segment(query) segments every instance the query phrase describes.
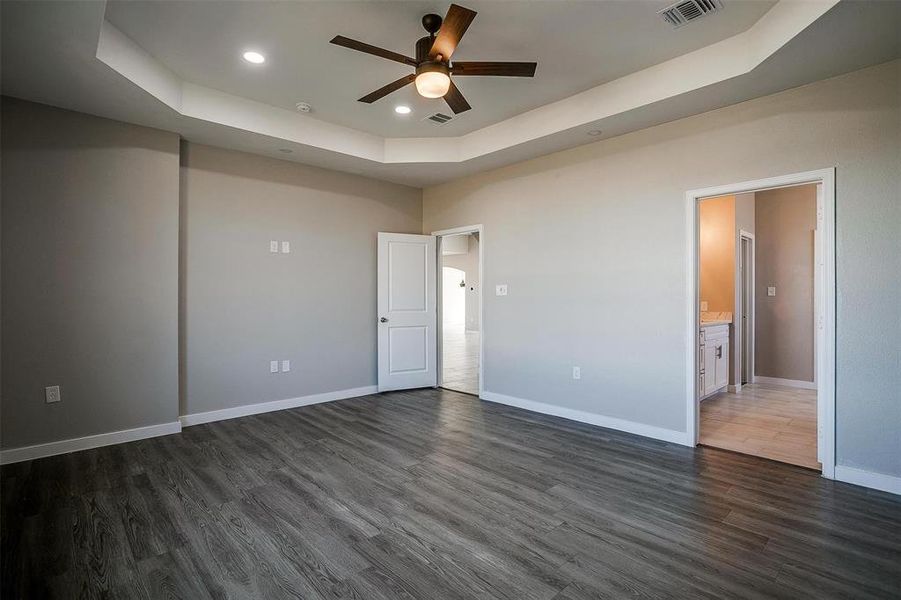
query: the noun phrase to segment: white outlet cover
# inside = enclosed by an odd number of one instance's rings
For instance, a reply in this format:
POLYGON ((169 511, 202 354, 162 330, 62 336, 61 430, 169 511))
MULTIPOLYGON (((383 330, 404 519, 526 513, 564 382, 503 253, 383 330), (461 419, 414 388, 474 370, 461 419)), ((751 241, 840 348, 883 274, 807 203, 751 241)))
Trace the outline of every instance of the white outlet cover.
POLYGON ((500 284, 496 285, 496 296, 506 296, 507 294, 507 284, 500 284))
POLYGON ((279 361, 275 360, 274 361, 270 361, 270 373, 278 373, 279 371, 279 361))
POLYGON ((55 403, 61 401, 60 386, 49 386, 45 388, 45 403, 55 403))
POLYGON ((572 366, 572 379, 577 380, 581 379, 581 371, 580 367, 576 366, 572 366))
POLYGON ((281 244, 281 253, 286 254, 290 253, 290 242, 288 241, 282 241, 281 244))
POLYGON ((700 304, 700 309, 702 312, 706 312, 708 309, 708 302, 706 301, 702 301, 700 304))
POLYGON ((281 362, 281 368, 282 372, 287 372, 291 371, 290 360, 284 360, 282 361, 281 362))
POLYGON ((278 241, 275 240, 271 240, 270 243, 269 251, 272 253, 278 253, 279 249, 279 245, 278 241))
POLYGON ((768 286, 767 289, 767 296, 774 297, 776 296, 776 287, 774 286, 768 286))

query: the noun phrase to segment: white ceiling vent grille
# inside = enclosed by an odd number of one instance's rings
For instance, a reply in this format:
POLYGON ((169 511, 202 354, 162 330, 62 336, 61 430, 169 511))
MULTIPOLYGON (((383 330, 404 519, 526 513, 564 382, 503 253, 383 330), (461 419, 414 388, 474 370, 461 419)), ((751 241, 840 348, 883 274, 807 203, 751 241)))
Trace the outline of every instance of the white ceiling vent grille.
POLYGON ((723 9, 722 0, 684 0, 658 12, 664 20, 675 28, 678 28, 690 22, 701 18, 707 15, 723 9))
POLYGON ((427 121, 437 125, 442 125, 450 121, 453 117, 440 112, 431 115, 422 120, 427 121))

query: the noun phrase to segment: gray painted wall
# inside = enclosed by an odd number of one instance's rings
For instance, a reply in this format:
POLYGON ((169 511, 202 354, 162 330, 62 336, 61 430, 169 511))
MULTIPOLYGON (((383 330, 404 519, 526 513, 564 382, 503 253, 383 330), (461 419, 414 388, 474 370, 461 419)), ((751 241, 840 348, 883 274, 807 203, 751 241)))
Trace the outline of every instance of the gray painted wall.
POLYGON ((816 228, 816 184, 763 191, 756 194, 755 310, 755 375, 810 382, 814 382, 814 232, 816 228), (776 296, 767 296, 768 286, 776 286, 776 296))
POLYGON ((508 296, 484 295, 485 387, 490 391, 684 432, 686 422, 686 213, 685 190, 837 166, 837 464, 901 476, 901 342, 901 239, 897 231, 901 215, 901 60, 880 66, 459 180, 424 191, 424 232, 473 223, 484 224, 483 288, 508 283, 508 296), (571 365, 582 366, 582 380, 571 380, 571 365))
POLYGON ((178 135, 6 98, 2 99, 2 286, 2 448, 9 448, 177 421, 178 135), (62 403, 45 404, 44 386, 61 385, 62 403))
POLYGON ((377 383, 376 292, 376 232, 383 231, 418 233, 421 229, 421 190, 288 162, 195 144, 185 144, 182 153, 182 348, 183 366, 181 414, 190 414, 372 385, 377 383), (290 373, 269 374, 269 360, 292 360, 290 373), (269 240, 290 241, 290 254, 269 254, 269 240))

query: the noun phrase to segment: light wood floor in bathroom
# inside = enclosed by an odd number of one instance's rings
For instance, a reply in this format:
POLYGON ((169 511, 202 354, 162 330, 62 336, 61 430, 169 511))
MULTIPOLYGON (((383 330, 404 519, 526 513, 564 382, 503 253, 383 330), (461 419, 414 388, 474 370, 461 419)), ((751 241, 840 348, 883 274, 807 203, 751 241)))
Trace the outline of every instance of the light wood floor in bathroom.
POLYGON ((819 470, 821 466, 817 459, 816 433, 817 423, 816 391, 756 383, 742 387, 741 393, 720 393, 701 402, 700 444, 721 448, 819 470))

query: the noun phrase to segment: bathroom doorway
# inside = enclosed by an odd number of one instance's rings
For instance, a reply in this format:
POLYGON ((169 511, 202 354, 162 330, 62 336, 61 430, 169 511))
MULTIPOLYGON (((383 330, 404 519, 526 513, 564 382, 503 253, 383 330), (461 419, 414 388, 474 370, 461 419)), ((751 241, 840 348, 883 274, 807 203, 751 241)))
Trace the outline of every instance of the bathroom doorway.
POLYGON ((826 477, 834 478, 834 173, 832 169, 689 192, 690 228, 690 268, 691 376, 689 398, 689 436, 697 443, 820 470, 826 477))

